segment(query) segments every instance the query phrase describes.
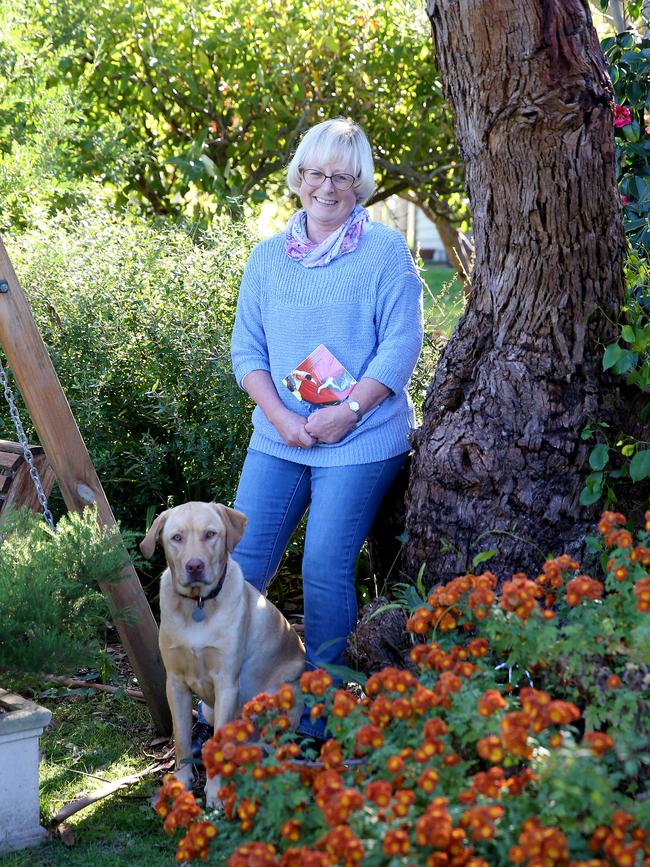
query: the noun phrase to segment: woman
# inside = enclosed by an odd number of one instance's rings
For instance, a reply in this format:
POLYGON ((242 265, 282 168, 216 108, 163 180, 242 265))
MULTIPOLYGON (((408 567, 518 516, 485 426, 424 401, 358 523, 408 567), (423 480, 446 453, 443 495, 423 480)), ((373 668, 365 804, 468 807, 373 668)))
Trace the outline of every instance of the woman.
MULTIPOLYGON (((406 243, 399 233, 371 220, 362 205, 374 191, 374 167, 369 143, 360 127, 344 118, 318 124, 305 134, 288 168, 288 187, 301 198, 302 209, 292 216, 285 231, 260 243, 251 254, 242 281, 232 339, 232 363, 238 383, 255 401, 252 435, 234 506, 249 517, 246 533, 233 554, 248 581, 264 593, 275 574, 292 533, 309 508, 302 568, 307 668, 341 664, 347 637, 356 625, 355 561, 383 498, 410 450, 407 436, 414 423, 414 412, 406 388, 422 345, 422 286, 406 243), (320 382, 311 367, 300 366, 322 343, 338 362, 320 382), (302 398, 305 384, 310 399, 323 402, 315 405, 302 398)), ((323 735, 323 720, 312 723, 306 713, 297 731, 317 739, 323 735)))

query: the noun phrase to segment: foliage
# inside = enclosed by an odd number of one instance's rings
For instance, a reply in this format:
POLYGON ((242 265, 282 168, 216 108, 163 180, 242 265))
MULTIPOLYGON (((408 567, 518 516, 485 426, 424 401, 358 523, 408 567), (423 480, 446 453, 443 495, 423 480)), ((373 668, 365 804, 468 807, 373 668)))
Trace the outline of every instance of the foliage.
POLYGON ((171 775, 165 779, 156 807, 168 833, 182 832, 177 858, 181 861, 209 856, 213 863, 240 865, 395 865, 402 863, 496 867, 510 863, 564 867, 641 864, 649 855, 650 802, 645 790, 650 762, 646 732, 650 637, 650 512, 635 542, 619 513, 604 513, 600 524, 605 572, 603 581, 579 574, 579 565, 566 555, 547 562, 535 581, 517 573, 496 595, 496 576, 468 574, 436 588, 412 614, 406 627, 420 639, 411 652, 413 672, 387 668, 365 680, 363 698, 332 686, 332 677, 322 670, 304 673, 300 683, 313 717, 327 714, 331 737, 324 745, 317 763, 296 762, 301 748, 291 740, 287 713, 296 698, 287 684, 273 696, 262 694, 244 706, 242 719, 223 725, 203 749, 207 775, 221 774, 225 815, 202 814, 194 799, 171 775))
POLYGON ((77 176, 94 176, 116 191, 119 202, 135 198, 155 213, 182 213, 208 220, 220 209, 240 209, 242 199, 262 200, 284 166, 303 130, 326 117, 349 115, 366 127, 377 153, 381 195, 412 188, 436 209, 448 212, 439 200, 462 190, 462 170, 457 156, 450 115, 444 104, 423 12, 404 0, 393 0, 388 4, 367 0, 353 7, 338 3, 233 0, 211 5, 162 0, 126 4, 110 0, 95 5, 84 0, 51 0, 45 3, 29 2, 12 15, 14 48, 5 58, 5 79, 11 96, 4 114, 5 129, 22 142, 24 93, 45 81, 47 89, 68 88, 83 119, 79 147, 70 150, 77 176))
MULTIPOLYGON (((636 387, 646 395, 650 390, 650 172, 650 129, 647 125, 647 112, 650 105, 650 82, 647 71, 650 54, 650 38, 636 39, 630 31, 603 40, 601 44, 608 63, 616 100, 614 119, 618 183, 622 199, 624 225, 629 245, 626 266, 626 295, 619 322, 617 339, 604 348, 603 369, 624 377, 627 384, 636 387)), ((641 441, 624 428, 612 431, 606 422, 592 422, 583 430, 583 440, 598 440, 590 455, 591 472, 587 478, 579 501, 585 506, 604 498, 606 507, 613 505, 630 484, 650 479, 650 443, 641 441)), ((650 404, 646 399, 640 413, 642 422, 650 417, 650 404)))
POLYGON ((61 517, 56 533, 50 530, 39 515, 23 510, 9 514, 0 528, 0 608, 3 612, 2 639, 0 643, 0 669, 34 674, 60 671, 69 666, 97 663, 100 653, 100 643, 109 624, 107 604, 98 587, 99 582, 113 583, 120 580, 126 557, 117 530, 108 531, 99 527, 95 512, 87 509, 83 516, 72 514, 61 517))
MULTIPOLYGON (((140 217, 115 212, 98 201, 93 209, 42 219, 38 227, 14 239, 9 251, 34 312, 34 316, 110 502, 124 526, 144 531, 148 509, 193 499, 231 500, 249 436, 249 399, 238 389, 230 371, 229 342, 240 278, 252 241, 246 223, 218 219, 210 232, 190 235, 173 225, 153 225, 140 217)), ((0 434, 12 438, 8 414, 0 416, 0 434)))

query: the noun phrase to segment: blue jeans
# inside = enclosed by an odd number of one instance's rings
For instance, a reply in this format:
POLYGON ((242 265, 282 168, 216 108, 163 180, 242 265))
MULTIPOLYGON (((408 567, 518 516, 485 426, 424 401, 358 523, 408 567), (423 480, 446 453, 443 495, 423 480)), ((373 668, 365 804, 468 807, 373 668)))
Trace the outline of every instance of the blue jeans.
MULTIPOLYGON (((248 581, 265 594, 277 571, 291 536, 309 508, 302 565, 306 659, 306 668, 318 668, 328 664, 342 664, 347 638, 357 624, 357 608, 354 564, 384 497, 405 461, 406 453, 383 461, 364 464, 321 468, 288 461, 249 449, 242 471, 234 507, 249 517, 244 535, 233 554, 248 581)), ((305 712, 299 726, 299 732, 322 736, 324 728, 322 719, 313 724, 305 712)))

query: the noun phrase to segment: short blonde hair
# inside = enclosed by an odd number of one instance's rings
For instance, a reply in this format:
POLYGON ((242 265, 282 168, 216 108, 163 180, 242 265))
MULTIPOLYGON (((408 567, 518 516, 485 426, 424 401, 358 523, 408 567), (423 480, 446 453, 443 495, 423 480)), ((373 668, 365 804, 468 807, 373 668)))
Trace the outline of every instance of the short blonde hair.
POLYGON ((287 175, 287 185, 292 192, 298 193, 301 185, 301 169, 308 167, 316 167, 334 163, 342 171, 348 171, 355 176, 356 180, 352 188, 356 194, 357 201, 363 203, 367 201, 375 190, 374 171, 374 163, 369 142, 364 132, 358 124, 343 118, 337 118, 322 122, 311 128, 305 134, 288 166, 287 175))

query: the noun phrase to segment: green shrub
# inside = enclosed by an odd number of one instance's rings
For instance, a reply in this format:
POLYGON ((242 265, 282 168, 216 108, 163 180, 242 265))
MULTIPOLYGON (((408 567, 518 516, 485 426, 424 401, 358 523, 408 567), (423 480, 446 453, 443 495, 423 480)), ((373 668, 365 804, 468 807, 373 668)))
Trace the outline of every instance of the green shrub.
MULTIPOLYGON (((209 232, 190 237, 182 228, 112 211, 99 201, 94 208, 43 219, 37 228, 9 240, 9 251, 73 412, 114 511, 125 527, 144 529, 147 510, 192 499, 232 499, 249 435, 250 406, 247 398, 238 388, 230 369, 229 340, 241 275, 252 241, 246 224, 222 220, 209 232)), ((0 436, 16 438, 7 415, 0 414, 0 436)))
POLYGON ((2 614, 2 640, 0 644, 0 670, 30 674, 63 671, 70 668, 97 664, 100 657, 100 644, 108 626, 109 609, 97 582, 112 583, 121 579, 126 556, 122 545, 116 545, 117 529, 106 531, 99 526, 94 512, 87 509, 83 516, 74 513, 61 518, 56 532, 52 532, 41 518, 25 509, 8 515, 0 528, 0 610, 2 614))

